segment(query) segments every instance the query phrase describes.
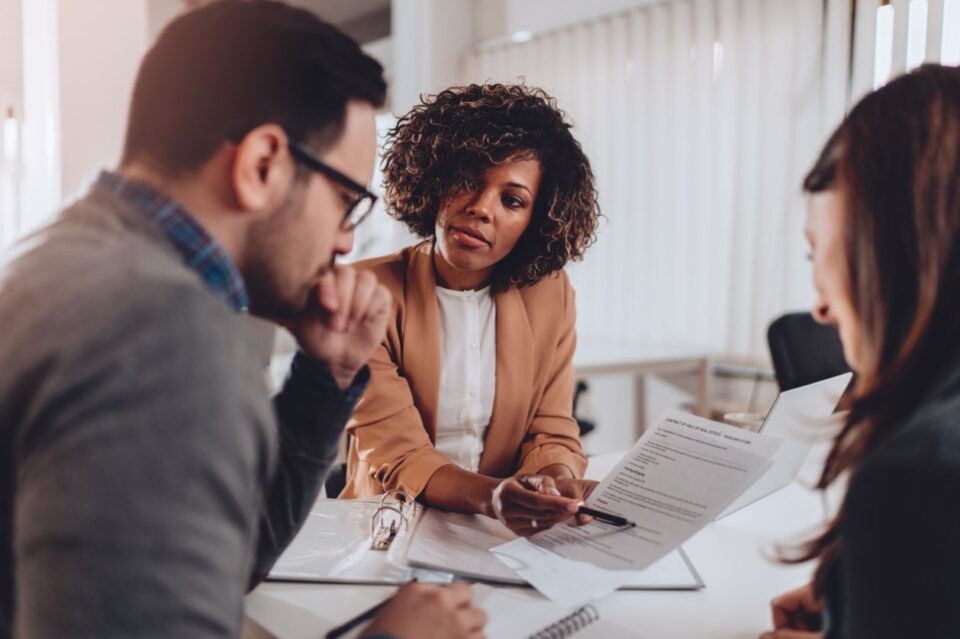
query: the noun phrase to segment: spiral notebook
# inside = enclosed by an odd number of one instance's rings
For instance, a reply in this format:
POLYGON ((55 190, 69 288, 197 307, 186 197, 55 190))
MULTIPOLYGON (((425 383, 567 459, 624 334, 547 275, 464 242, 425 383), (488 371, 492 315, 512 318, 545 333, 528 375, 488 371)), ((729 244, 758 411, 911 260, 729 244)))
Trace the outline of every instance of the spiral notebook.
POLYGON ((488 623, 484 630, 486 636, 501 639, 563 639, 567 637, 578 639, 638 639, 636 632, 630 632, 603 620, 601 611, 594 603, 570 609, 557 605, 528 590, 506 589, 479 584, 474 584, 474 602, 488 613, 488 623))

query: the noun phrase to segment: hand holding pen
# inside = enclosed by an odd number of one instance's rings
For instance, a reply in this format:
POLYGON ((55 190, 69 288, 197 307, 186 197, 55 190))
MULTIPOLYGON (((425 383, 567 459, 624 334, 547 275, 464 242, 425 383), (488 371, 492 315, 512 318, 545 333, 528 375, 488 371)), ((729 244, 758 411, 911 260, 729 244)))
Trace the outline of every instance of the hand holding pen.
MULTIPOLYGON (((587 499, 598 483, 592 480, 578 479, 571 477, 554 477, 547 475, 540 474, 522 477, 521 481, 532 490, 542 494, 559 496, 574 500, 580 505, 587 499)), ((590 515, 581 511, 575 513, 577 525, 584 525, 590 523, 594 518, 590 515)))
POLYGON ((609 523, 623 518, 584 508, 584 502, 599 483, 594 481, 574 478, 572 472, 564 466, 547 468, 537 474, 517 476, 505 479, 494 491, 491 499, 493 515, 517 535, 528 536, 534 535, 574 516, 578 525, 585 525, 596 519, 609 523))
POLYGON ((636 524, 616 514, 608 513, 585 506, 584 503, 599 483, 595 481, 583 479, 563 478, 550 482, 550 477, 533 476, 541 481, 537 482, 530 482, 539 492, 577 499, 581 503, 576 514, 577 525, 585 525, 595 520, 611 525, 621 527, 634 527, 636 524))

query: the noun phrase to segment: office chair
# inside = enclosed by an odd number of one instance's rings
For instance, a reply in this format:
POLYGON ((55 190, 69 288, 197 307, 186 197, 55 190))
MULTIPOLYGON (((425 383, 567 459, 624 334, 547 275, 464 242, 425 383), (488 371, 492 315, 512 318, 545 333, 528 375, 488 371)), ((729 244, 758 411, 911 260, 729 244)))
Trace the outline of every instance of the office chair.
MULTIPOLYGON (((331 498, 337 498, 345 487, 347 466, 345 461, 332 467, 324 483, 326 497, 331 498)), ((347 436, 347 448, 349 451, 350 438, 349 433, 347 436)))
POLYGON ((771 323, 767 332, 768 343, 778 383, 782 392, 844 373, 850 370, 844 358, 842 345, 835 327, 817 323, 809 312, 797 312, 783 315, 771 323))
POLYGON ((589 389, 588 385, 583 380, 578 380, 575 388, 573 400, 573 415, 578 425, 580 437, 582 437, 595 430, 595 424, 593 421, 584 419, 577 415, 577 407, 581 394, 589 389))

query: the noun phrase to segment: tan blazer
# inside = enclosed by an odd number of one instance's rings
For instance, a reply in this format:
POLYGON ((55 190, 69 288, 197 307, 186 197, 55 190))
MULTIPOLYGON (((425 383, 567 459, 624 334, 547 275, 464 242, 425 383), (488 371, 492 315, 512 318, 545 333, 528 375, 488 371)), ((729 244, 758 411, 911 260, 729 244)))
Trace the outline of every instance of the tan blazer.
MULTIPOLYGON (((397 487, 416 497, 440 467, 452 463, 434 448, 440 369, 439 317, 431 241, 427 241, 389 256, 361 262, 356 268, 371 270, 392 293, 396 304, 384 342, 375 352, 370 363, 371 381, 347 427, 352 436, 348 452, 347 483, 340 497, 351 498, 375 495, 397 487)), ((497 477, 536 472, 552 464, 565 464, 580 478, 587 463, 580 445, 578 426, 572 415, 574 376, 572 360, 576 344, 574 294, 566 274, 562 272, 523 289, 512 288, 496 295, 496 379, 494 407, 477 472, 497 477)))

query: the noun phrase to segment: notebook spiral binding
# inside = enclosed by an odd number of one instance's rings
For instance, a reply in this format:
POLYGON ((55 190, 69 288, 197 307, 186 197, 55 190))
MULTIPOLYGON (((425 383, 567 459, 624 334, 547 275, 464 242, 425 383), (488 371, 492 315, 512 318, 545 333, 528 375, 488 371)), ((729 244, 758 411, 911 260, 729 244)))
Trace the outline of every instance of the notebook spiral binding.
POLYGON ((538 632, 530 636, 529 639, 564 639, 571 636, 580 630, 593 623, 599 620, 599 613, 595 607, 591 605, 585 605, 554 623, 544 628, 538 632))

